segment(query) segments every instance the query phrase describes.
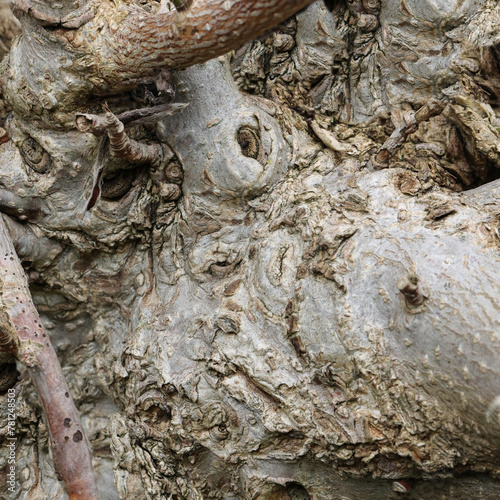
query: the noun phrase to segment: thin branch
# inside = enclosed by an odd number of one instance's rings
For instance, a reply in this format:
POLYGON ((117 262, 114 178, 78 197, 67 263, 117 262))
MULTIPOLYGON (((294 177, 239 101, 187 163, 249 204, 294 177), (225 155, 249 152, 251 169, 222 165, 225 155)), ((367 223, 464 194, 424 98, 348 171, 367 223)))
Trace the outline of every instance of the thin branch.
POLYGON ((149 163, 153 165, 159 164, 162 157, 162 150, 160 145, 156 144, 144 144, 129 138, 125 130, 124 124, 110 111, 105 114, 106 123, 108 124, 107 131, 110 143, 110 150, 113 156, 125 159, 132 163, 142 164, 149 163))
POLYGON ((353 146, 349 143, 341 142, 337 139, 333 133, 320 127, 318 123, 313 120, 310 125, 312 130, 321 141, 325 145, 330 149, 334 151, 341 152, 353 152, 354 150, 353 146))
POLYGON ((181 111, 189 105, 189 103, 172 103, 146 108, 141 108, 128 111, 122 113, 116 116, 125 126, 127 128, 132 126, 136 126, 154 122, 177 113, 181 111))
POLYGON ((78 412, 71 397, 57 357, 31 298, 26 277, 2 217, 0 217, 0 343, 2 350, 13 353, 27 368, 36 388, 47 420, 54 463, 65 484, 68 495, 71 500, 98 500, 96 481, 92 467, 91 455, 78 412))
MULTIPOLYGON (((116 116, 125 126, 125 128, 151 123, 181 111, 189 104, 187 103, 170 103, 152 107, 136 109, 124 112, 116 116)), ((105 134, 108 126, 106 120, 105 115, 101 115, 81 113, 76 113, 76 128, 82 132, 89 132, 96 136, 101 136, 105 134)))
POLYGON ((32 267, 38 270, 47 267, 53 263, 58 256, 63 251, 64 247, 54 239, 45 237, 36 225, 16 222, 17 220, 4 214, 0 214, 0 218, 2 218, 8 230, 8 232, 14 244, 17 255, 23 263, 29 262, 32 267))
POLYGON ((105 115, 88 114, 82 113, 77 113, 75 121, 76 127, 79 131, 92 133, 94 136, 99 137, 105 134, 107 130, 107 124, 106 120, 105 115))
POLYGON ((90 132, 97 136, 101 136, 106 132, 109 138, 109 148, 112 155, 116 157, 125 159, 131 163, 138 164, 144 164, 148 163, 154 166, 158 166, 162 158, 162 147, 158 144, 147 144, 141 143, 130 138, 125 131, 125 127, 122 121, 107 108, 107 112, 103 115, 78 114, 76 120, 76 125, 79 130, 83 132, 90 132))

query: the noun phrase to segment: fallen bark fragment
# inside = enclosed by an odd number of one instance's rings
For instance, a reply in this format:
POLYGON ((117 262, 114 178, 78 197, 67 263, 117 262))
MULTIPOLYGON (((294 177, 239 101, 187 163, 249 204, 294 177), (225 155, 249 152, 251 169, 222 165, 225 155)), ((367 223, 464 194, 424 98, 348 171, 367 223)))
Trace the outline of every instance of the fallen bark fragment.
POLYGON ((0 216, 0 344, 2 351, 13 353, 27 368, 36 388, 47 420, 54 463, 65 486, 70 500, 93 500, 98 498, 96 483, 92 467, 90 450, 80 420, 78 412, 71 397, 57 357, 31 298, 27 280, 3 219, 0 216))

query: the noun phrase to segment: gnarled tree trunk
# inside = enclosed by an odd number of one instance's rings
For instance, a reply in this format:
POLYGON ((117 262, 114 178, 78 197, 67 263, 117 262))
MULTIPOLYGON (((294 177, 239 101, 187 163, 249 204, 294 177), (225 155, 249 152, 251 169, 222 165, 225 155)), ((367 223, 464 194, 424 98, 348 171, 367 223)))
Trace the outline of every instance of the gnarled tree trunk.
MULTIPOLYGON (((90 443, 101 498, 339 499, 438 498, 497 499, 500 495, 499 296, 500 248, 500 80, 498 65, 500 8, 490 0, 369 0, 289 1, 197 0, 178 9, 166 0, 100 2, 87 0, 57 7, 45 0, 15 0, 12 8, 23 30, 1 65, 5 135, 0 148, 0 209, 29 278, 33 299, 57 352, 90 443)), ((14 377, 12 359, 3 354, 3 390, 16 389, 16 483, 12 498, 62 498, 63 489, 48 453, 47 428, 28 379, 14 377)))

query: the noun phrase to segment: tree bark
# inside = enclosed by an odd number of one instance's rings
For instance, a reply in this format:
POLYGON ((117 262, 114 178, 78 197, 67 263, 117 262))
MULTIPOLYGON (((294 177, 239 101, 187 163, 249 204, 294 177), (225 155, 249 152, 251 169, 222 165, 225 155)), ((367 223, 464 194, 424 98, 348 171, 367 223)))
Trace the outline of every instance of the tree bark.
MULTIPOLYGON (((235 10, 228 17, 224 2, 199 0, 179 12, 167 1, 84 3, 56 12, 48 1, 15 1, 23 33, 2 63, 3 99, 8 110, 7 139, 0 147, 0 210, 13 218, 8 230, 29 277, 32 296, 57 352, 90 441, 101 498, 270 499, 312 499, 465 498, 499 498, 500 402, 499 381, 500 175, 498 36, 500 13, 494 1, 395 0, 317 1, 240 49, 240 45, 275 24, 273 14, 292 2, 228 2, 235 10), (193 29, 198 25, 210 40, 198 43, 193 29), (232 35, 225 21, 241 26, 232 35), (215 9, 207 25, 207 5, 215 9)), ((29 383, 9 377, 18 394, 16 470, 18 499, 59 498, 64 494, 48 455, 46 428, 29 383)), ((308 2, 295 2, 294 13, 308 2)))

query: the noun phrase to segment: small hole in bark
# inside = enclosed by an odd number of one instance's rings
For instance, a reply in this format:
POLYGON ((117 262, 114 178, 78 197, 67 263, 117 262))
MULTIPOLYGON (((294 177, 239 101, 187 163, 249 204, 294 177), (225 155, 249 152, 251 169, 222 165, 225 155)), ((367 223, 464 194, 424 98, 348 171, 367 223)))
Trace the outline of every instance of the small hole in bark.
POLYGON ((298 483, 292 482, 286 484, 286 489, 287 493, 291 500, 310 500, 311 498, 304 486, 298 483))
POLYGON ((101 187, 101 196, 103 199, 114 200, 120 198, 129 191, 136 176, 136 170, 121 170, 110 175, 104 178, 101 187))
POLYGON ((214 441, 220 442, 228 438, 229 436, 229 432, 225 424, 223 423, 218 426, 213 427, 210 431, 210 435, 214 441))
POLYGON ((78 442, 82 441, 83 437, 81 431, 76 431, 73 436, 73 440, 74 442, 78 442))
POLYGON ((221 278, 226 276, 233 271, 240 261, 231 263, 226 261, 219 261, 210 265, 209 272, 214 278, 221 278))
POLYGON ((146 95, 146 87, 143 85, 139 85, 141 86, 136 87, 132 92, 133 97, 137 100, 139 101, 143 101, 145 99, 146 95))
POLYGON ((135 101, 142 103, 148 103, 153 98, 157 97, 157 90, 155 84, 148 84, 146 85, 140 85, 132 91, 132 96, 135 101))
POLYGON ((11 388, 16 384, 19 374, 16 368, 16 363, 4 363, 0 365, 0 392, 6 391, 11 388))
POLYGON ((173 394, 178 391, 177 390, 173 384, 169 383, 168 383, 164 385, 164 390, 165 390, 167 394, 173 394))
POLYGON ((462 187, 464 191, 477 188, 478 187, 487 184, 500 178, 500 168, 498 167, 495 159, 491 159, 477 150, 476 143, 467 136, 460 128, 455 128, 450 136, 450 140, 447 151, 447 157, 451 163, 450 165, 445 167, 457 180, 462 187))
POLYGON ((38 173, 46 173, 50 168, 52 164, 50 156, 38 142, 30 137, 25 139, 21 145, 20 150, 21 155, 25 163, 32 169, 38 173))
POLYGON ((178 12, 179 11, 184 11, 188 10, 191 5, 192 5, 194 0, 174 0, 173 2, 178 12))
POLYGON ((95 205, 99 197, 101 190, 100 192, 99 180, 95 185, 90 199, 87 206, 87 211, 93 208, 95 205))
POLYGON ((147 416, 147 420, 150 425, 155 424, 167 423, 172 419, 172 414, 171 407, 167 405, 163 408, 157 406, 153 406, 149 408, 146 412, 147 416))
POLYGON ((473 185, 468 187, 464 187, 464 190, 473 189, 489 183, 500 179, 500 168, 493 164, 487 164, 484 168, 480 175, 480 177, 473 185))
POLYGON ((258 159, 260 155, 261 146, 260 135, 258 131, 248 126, 241 126, 237 133, 237 140, 241 148, 243 155, 250 158, 254 159, 258 159))
POLYGON ((64 427, 68 428, 71 427, 71 419, 69 418, 65 418, 63 423, 64 427))

